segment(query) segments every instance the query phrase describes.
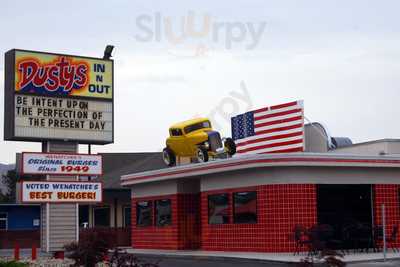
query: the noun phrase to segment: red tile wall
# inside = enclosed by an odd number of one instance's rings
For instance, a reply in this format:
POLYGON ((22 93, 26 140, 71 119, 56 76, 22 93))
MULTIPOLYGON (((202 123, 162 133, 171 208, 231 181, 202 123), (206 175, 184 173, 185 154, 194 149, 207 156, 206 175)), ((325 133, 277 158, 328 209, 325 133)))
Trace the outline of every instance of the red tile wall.
MULTIPOLYGON (((289 185, 269 185, 202 192, 201 194, 183 194, 145 198, 132 198, 132 246, 136 248, 159 249, 195 249, 200 248, 204 250, 277 252, 294 251, 293 229, 296 224, 300 224, 308 228, 317 223, 316 186, 304 184, 298 185, 293 184, 289 185), (230 197, 229 213, 231 222, 233 222, 232 205, 232 193, 243 191, 257 191, 258 224, 234 224, 212 225, 208 224, 208 194, 229 193, 230 197), (172 211, 172 225, 164 227, 136 227, 136 201, 165 199, 171 199, 172 211)), ((394 225, 400 223, 398 185, 374 185, 374 219, 376 225, 382 225, 381 206, 385 202, 386 210, 387 234, 389 236, 394 225)), ((400 237, 398 236, 394 246, 400 246, 400 237)))
MULTIPOLYGON (((399 194, 398 196, 399 189, 399 185, 374 185, 374 219, 375 225, 382 225, 382 204, 385 204, 386 224, 386 236, 390 236, 394 225, 400 225, 399 200, 399 194)), ((394 246, 400 247, 400 238, 398 233, 394 246)))
POLYGON ((182 249, 196 249, 200 248, 200 212, 200 194, 178 194, 178 208, 179 206, 178 215, 178 230, 179 238, 178 247, 182 249))
POLYGON ((155 196, 151 197, 137 198, 132 198, 132 233, 131 238, 133 247, 143 249, 170 249, 174 250, 181 249, 195 249, 199 247, 200 236, 199 229, 200 229, 198 217, 199 217, 199 194, 176 194, 178 195, 155 196), (161 199, 171 199, 172 217, 172 223, 170 226, 156 227, 155 225, 154 210, 154 201, 161 199), (136 202, 153 200, 153 225, 148 227, 142 227, 136 226, 136 202))
POLYGON ((158 249, 178 249, 178 230, 177 223, 178 219, 177 212, 177 195, 166 195, 168 196, 157 197, 135 198, 132 199, 132 206, 131 210, 132 218, 132 233, 131 237, 132 241, 132 245, 134 248, 149 249, 157 248, 158 249), (154 201, 153 204, 153 226, 148 227, 144 227, 136 226, 136 203, 140 201, 151 200, 153 201, 159 199, 171 199, 172 217, 172 222, 171 226, 157 227, 154 226, 154 201))
MULTIPOLYGON (((315 185, 293 185, 270 185, 203 192, 201 194, 201 221, 202 225, 201 234, 201 241, 202 249, 207 250, 238 251, 281 252, 294 251, 293 229, 296 224, 300 224, 309 227, 315 224, 317 220, 316 213, 316 190, 315 185), (258 220, 258 224, 228 224, 212 225, 208 224, 208 195, 219 193, 228 193, 239 192, 241 191, 257 191, 257 200, 258 220)), ((229 211, 231 223, 233 221, 232 212, 232 197, 230 197, 230 206, 229 211)))

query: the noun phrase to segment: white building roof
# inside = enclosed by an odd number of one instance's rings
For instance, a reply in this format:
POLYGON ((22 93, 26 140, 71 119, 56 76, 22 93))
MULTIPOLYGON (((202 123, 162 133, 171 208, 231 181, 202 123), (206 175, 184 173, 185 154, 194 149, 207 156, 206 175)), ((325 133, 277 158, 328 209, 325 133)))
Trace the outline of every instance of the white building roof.
POLYGON ((307 166, 312 166, 319 167, 323 166, 332 167, 359 167, 400 168, 400 156, 364 156, 347 154, 321 153, 289 153, 287 154, 258 154, 242 156, 238 156, 228 159, 223 159, 202 163, 192 164, 164 169, 129 174, 121 177, 121 185, 125 186, 172 179, 191 177, 208 174, 225 172, 237 170, 274 167, 307 166))

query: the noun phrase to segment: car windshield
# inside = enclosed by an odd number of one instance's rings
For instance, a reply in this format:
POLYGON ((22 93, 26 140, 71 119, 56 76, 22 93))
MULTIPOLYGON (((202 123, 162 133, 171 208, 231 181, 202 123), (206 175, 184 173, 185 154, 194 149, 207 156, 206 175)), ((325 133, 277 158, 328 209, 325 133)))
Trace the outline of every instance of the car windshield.
POLYGON ((194 131, 205 128, 211 128, 210 122, 209 121, 205 121, 203 122, 202 122, 190 125, 184 128, 185 133, 187 134, 194 131))

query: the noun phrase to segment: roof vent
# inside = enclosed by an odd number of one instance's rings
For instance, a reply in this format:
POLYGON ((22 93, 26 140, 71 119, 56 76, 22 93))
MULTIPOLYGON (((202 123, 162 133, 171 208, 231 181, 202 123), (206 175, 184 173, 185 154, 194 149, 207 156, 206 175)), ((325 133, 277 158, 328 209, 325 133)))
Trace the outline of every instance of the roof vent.
POLYGON ((332 137, 332 143, 336 149, 339 148, 341 148, 351 146, 353 145, 353 143, 351 139, 347 137, 332 137))

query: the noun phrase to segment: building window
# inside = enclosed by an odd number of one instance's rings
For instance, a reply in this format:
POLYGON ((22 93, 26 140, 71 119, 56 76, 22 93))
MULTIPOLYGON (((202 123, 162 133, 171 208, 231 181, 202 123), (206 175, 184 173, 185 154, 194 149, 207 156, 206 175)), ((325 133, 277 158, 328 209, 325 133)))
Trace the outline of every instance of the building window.
POLYGON ((152 202, 150 201, 141 201, 136 203, 136 218, 137 226, 151 226, 152 224, 152 202))
POLYGON ((8 228, 8 220, 7 222, 8 218, 7 213, 0 213, 0 230, 7 230, 8 228))
POLYGON ((88 227, 89 221, 89 206, 87 205, 79 205, 79 226, 82 227, 88 227))
POLYGON ((155 203, 155 207, 156 225, 159 226, 166 226, 171 225, 172 212, 171 209, 171 200, 169 199, 166 199, 162 200, 157 200, 155 203))
POLYGON ((124 223, 124 227, 130 227, 131 225, 131 207, 129 206, 125 206, 123 209, 124 223))
POLYGON ((94 207, 94 226, 97 227, 110 227, 110 207, 94 207))
POLYGON ((208 208, 209 224, 225 224, 229 223, 229 211, 228 213, 229 205, 229 198, 228 194, 217 194, 213 195, 209 195, 208 198, 208 208))
POLYGON ((236 192, 238 193, 234 193, 234 223, 257 223, 257 196, 256 192, 236 192))

